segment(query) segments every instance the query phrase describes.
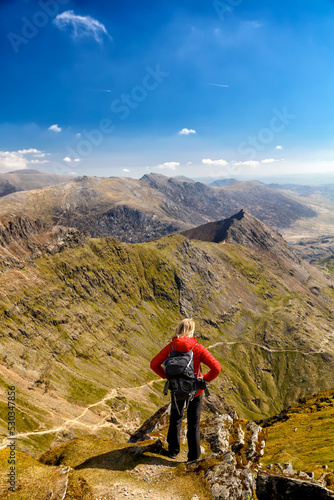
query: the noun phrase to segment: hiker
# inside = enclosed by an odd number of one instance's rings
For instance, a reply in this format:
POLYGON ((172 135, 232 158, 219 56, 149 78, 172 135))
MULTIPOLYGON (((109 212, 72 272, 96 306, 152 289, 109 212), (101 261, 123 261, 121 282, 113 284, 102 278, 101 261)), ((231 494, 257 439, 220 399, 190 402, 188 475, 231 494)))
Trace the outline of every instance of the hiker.
POLYGON ((157 354, 152 360, 150 365, 152 370, 165 380, 166 376, 165 370, 162 365, 170 357, 170 353, 177 351, 174 354, 193 352, 193 371, 198 381, 193 397, 188 400, 179 400, 172 395, 170 419, 170 423, 167 437, 168 447, 168 456, 175 459, 180 451, 180 435, 182 420, 183 409, 185 403, 187 408, 188 428, 187 436, 188 446, 188 462, 194 461, 200 457, 200 417, 203 393, 206 382, 210 382, 217 377, 221 369, 219 362, 213 356, 202 344, 198 344, 195 335, 195 322, 189 318, 185 318, 179 324, 176 329, 172 341, 157 354), (203 376, 200 365, 202 362, 211 369, 203 376))

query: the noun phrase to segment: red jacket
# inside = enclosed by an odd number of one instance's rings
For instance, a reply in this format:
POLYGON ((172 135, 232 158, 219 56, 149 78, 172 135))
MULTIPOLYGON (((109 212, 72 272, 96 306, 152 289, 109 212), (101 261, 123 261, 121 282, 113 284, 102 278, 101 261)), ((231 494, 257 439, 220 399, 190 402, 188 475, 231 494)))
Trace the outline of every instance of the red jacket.
MULTIPOLYGON (((174 349, 179 352, 187 352, 194 346, 193 350, 194 370, 196 376, 200 377, 201 375, 200 366, 202 362, 210 368, 210 369, 203 377, 206 382, 210 382, 217 377, 221 369, 220 364, 208 350, 201 344, 197 344, 197 338, 189 337, 181 337, 179 338, 174 338, 172 341, 174 349)), ((162 378, 165 379, 166 377, 164 369, 162 365, 167 358, 172 349, 171 343, 170 343, 160 351, 151 361, 150 366, 153 371, 162 378)), ((195 397, 199 396, 204 390, 199 390, 195 397)))

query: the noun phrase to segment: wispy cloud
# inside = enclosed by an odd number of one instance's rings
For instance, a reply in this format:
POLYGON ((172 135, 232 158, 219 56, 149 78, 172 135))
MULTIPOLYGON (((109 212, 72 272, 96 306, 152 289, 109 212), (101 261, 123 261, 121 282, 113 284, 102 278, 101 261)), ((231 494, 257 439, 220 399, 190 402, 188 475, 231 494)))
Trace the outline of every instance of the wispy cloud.
POLYGON ((112 90, 110 89, 88 89, 89 91, 96 92, 101 92, 112 93, 112 90))
POLYGON ((265 159, 260 162, 264 163, 273 163, 277 161, 277 160, 271 158, 269 159, 265 159))
POLYGON ((184 128, 177 133, 180 135, 185 135, 196 134, 196 130, 192 129, 184 128))
POLYGON ((53 22, 59 29, 64 30, 68 28, 72 28, 72 37, 76 39, 87 37, 93 37, 97 43, 102 43, 104 35, 111 38, 106 29, 104 25, 97 20, 89 16, 84 16, 76 15, 73 10, 69 10, 57 15, 53 22))
POLYGON ((282 150, 283 148, 283 146, 281 145, 277 145, 275 148, 275 150, 282 150))
POLYGON ((227 88, 229 88, 229 85, 223 84, 210 83, 207 85, 213 86, 227 88))
POLYGON ((41 157, 46 154, 34 148, 29 148, 16 151, 0 151, 0 172, 3 173, 9 172, 15 170, 22 170, 28 168, 32 164, 40 164, 49 163, 49 160, 40 160, 33 157, 39 156, 41 157))
POLYGON ((207 159, 202 159, 202 163, 208 165, 225 166, 228 164, 226 160, 222 159, 215 160, 207 159))
POLYGON ((125 168, 121 170, 123 171, 121 172, 130 172, 130 170, 125 168))
POLYGON ((165 162, 165 163, 158 165, 154 168, 159 169, 163 169, 176 170, 176 167, 180 165, 180 163, 178 162, 165 162))
POLYGON ((47 129, 56 133, 58 133, 62 131, 62 128, 57 125, 59 124, 56 124, 52 125, 47 129))

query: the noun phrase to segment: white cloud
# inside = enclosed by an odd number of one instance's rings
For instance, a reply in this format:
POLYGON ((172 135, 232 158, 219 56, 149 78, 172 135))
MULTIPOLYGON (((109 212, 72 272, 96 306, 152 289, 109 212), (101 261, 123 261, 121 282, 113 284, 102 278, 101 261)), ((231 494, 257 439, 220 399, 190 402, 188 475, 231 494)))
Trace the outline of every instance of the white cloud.
POLYGON ((66 157, 61 160, 68 163, 73 162, 80 162, 80 159, 78 158, 73 159, 73 161, 70 157, 66 157))
POLYGON ((277 161, 274 159, 265 159, 260 162, 265 163, 272 163, 277 161))
POLYGON ((185 135, 196 134, 196 130, 192 129, 184 128, 177 133, 180 135, 185 135))
POLYGON ((45 154, 37 149, 32 148, 15 151, 0 151, 0 173, 4 173, 16 170, 20 170, 24 169, 29 168, 29 164, 44 163, 48 163, 48 161, 46 160, 30 159, 29 157, 31 154, 32 156, 45 154))
POLYGON ((97 20, 89 16, 84 16, 76 15, 73 10, 69 10, 57 15, 53 22, 58 28, 65 31, 68 27, 72 28, 72 34, 73 38, 77 39, 85 37, 93 37, 98 43, 102 43, 102 36, 105 35, 109 36, 107 31, 104 25, 97 20))
POLYGON ((31 164, 42 164, 49 163, 49 161, 48 160, 44 160, 32 159, 33 160, 28 160, 28 163, 31 164))
POLYGON ((36 154, 38 153, 33 154, 33 157, 38 158, 43 158, 47 155, 44 153, 43 153, 39 152, 41 153, 36 154))
POLYGON ((192 162, 187 162, 187 165, 192 165, 192 162))
POLYGON ((57 125, 59 124, 56 124, 52 125, 47 129, 56 133, 58 133, 62 131, 62 128, 57 125))
POLYGON ((121 170, 124 172, 130 172, 130 170, 125 168, 121 170))
POLYGON ((154 168, 161 169, 165 169, 176 170, 176 167, 180 165, 180 163, 176 162, 166 162, 164 163, 159 165, 154 168))
POLYGON ((17 153, 20 154, 24 154, 22 155, 27 154, 33 153, 37 154, 35 153, 41 154, 39 153, 45 154, 40 151, 36 149, 32 148, 28 149, 18 150, 17 153))
POLYGON ((283 148, 283 146, 281 145, 277 145, 275 148, 275 150, 282 150, 283 148))
POLYGON ((202 163, 204 164, 211 165, 223 166, 227 166, 227 161, 222 159, 215 160, 207 159, 202 159, 202 163))
POLYGON ((249 161, 234 162, 232 163, 236 166, 249 166, 254 168, 258 166, 259 166, 259 161, 251 160, 247 160, 249 161))

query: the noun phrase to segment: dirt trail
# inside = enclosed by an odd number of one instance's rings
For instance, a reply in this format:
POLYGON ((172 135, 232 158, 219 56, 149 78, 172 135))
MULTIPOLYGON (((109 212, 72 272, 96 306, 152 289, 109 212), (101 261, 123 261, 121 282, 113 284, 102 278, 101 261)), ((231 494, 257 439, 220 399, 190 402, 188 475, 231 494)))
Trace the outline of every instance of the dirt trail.
MULTIPOLYGON (((110 412, 110 407, 106 405, 106 401, 115 398, 120 395, 125 395, 128 397, 136 397, 141 389, 145 388, 160 380, 161 379, 155 379, 140 386, 132 388, 123 388, 113 389, 99 401, 89 405, 83 410, 81 414, 74 418, 67 419, 60 425, 51 429, 19 433, 14 436, 6 437, 0 444, 0 449, 4 449, 7 445, 9 439, 17 439, 37 435, 45 435, 63 431, 71 425, 75 424, 87 428, 92 432, 104 427, 113 427, 121 431, 125 428, 106 420, 110 416, 108 415, 104 416, 98 423, 83 422, 82 420, 89 411, 93 408, 104 404, 110 412)), ((306 352, 296 349, 272 349, 264 345, 251 342, 237 341, 222 341, 208 346, 208 349, 213 349, 216 347, 223 345, 236 345, 255 346, 268 352, 275 353, 296 352, 304 356, 318 355, 327 352, 324 347, 329 341, 328 337, 322 341, 320 350, 306 352)), ((18 375, 11 371, 11 376, 15 375, 18 379, 18 375)), ((334 335, 332 332, 330 336, 334 335)))
MULTIPOLYGON (((121 393, 138 394, 138 391, 149 386, 160 379, 155 379, 135 388, 125 388, 113 389, 105 396, 101 400, 86 407, 80 415, 74 418, 66 420, 62 425, 46 430, 34 431, 16 434, 10 437, 6 437, 0 445, 0 449, 6 448, 9 440, 18 439, 35 435, 45 435, 63 431, 71 425, 75 423, 81 426, 88 428, 93 432, 102 427, 113 427, 121 430, 120 426, 106 421, 109 415, 103 417, 103 418, 99 423, 93 424, 80 421, 87 413, 91 409, 100 405, 105 405, 107 400, 114 399, 121 393)), ((106 405, 109 411, 110 407, 106 405)))
POLYGON ((212 349, 218 346, 223 345, 234 345, 238 344, 243 345, 250 345, 259 347, 259 348, 271 353, 279 353, 292 352, 296 352, 304 356, 310 356, 320 354, 327 352, 329 352, 324 349, 324 345, 329 343, 329 339, 325 339, 325 340, 321 342, 321 347, 319 350, 315 351, 304 352, 298 349, 272 349, 260 344, 249 342, 228 341, 224 341, 218 342, 212 345, 208 346, 208 349, 212 349))

